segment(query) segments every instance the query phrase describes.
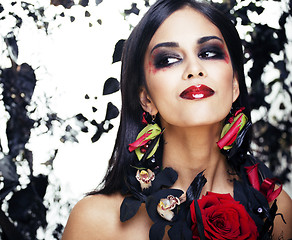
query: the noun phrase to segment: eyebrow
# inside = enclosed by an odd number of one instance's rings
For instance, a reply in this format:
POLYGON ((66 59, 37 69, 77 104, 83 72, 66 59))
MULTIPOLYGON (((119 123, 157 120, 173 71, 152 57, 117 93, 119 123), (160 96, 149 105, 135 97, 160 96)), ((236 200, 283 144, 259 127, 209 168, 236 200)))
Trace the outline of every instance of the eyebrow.
POLYGON ((156 49, 162 47, 179 47, 179 44, 176 42, 162 42, 164 43, 160 43, 156 45, 152 48, 151 53, 156 49))
POLYGON ((220 38, 216 36, 207 36, 200 38, 197 42, 198 44, 202 44, 208 41, 215 39, 221 41, 223 44, 223 40, 220 38))
MULTIPOLYGON (((179 44, 176 42, 162 42, 164 43, 159 43, 153 47, 150 53, 151 53, 156 49, 162 47, 179 47, 179 44)), ((207 36, 199 38, 197 42, 198 44, 202 44, 208 41, 215 39, 221 41, 223 43, 224 41, 220 38, 216 36, 207 36)))

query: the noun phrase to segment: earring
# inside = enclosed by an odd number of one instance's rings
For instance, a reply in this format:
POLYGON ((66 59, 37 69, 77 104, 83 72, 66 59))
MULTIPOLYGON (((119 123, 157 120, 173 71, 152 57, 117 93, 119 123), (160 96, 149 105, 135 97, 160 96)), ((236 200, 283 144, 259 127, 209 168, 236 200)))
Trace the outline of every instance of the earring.
POLYGON ((156 115, 151 115, 147 112, 143 112, 142 117, 142 123, 146 125, 149 124, 155 124, 156 115))
POLYGON ((232 105, 229 113, 229 115, 231 115, 232 117, 233 107, 232 105))
POLYGON ((155 124, 156 115, 151 115, 152 120, 152 124, 155 124))
POLYGON ((148 112, 144 112, 142 118, 142 123, 147 124, 139 133, 136 139, 133 143, 129 144, 129 150, 130 152, 135 151, 136 154, 139 160, 143 160, 148 159, 153 156, 157 149, 159 144, 159 140, 162 133, 162 131, 158 124, 156 123, 155 122, 156 115, 151 116, 148 112))
POLYGON ((244 137, 247 132, 247 131, 251 125, 251 123, 243 112, 244 108, 240 108, 234 113, 236 114, 231 114, 231 117, 230 117, 225 125, 222 130, 220 139, 217 143, 218 146, 229 158, 232 157, 241 145, 243 141, 244 137))

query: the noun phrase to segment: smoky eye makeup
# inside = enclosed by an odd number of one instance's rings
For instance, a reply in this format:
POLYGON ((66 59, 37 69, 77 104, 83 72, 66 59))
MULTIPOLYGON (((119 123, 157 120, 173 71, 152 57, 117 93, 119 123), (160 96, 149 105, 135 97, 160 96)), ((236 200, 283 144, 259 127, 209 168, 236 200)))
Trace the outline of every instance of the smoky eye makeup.
POLYGON ((219 43, 207 43, 209 44, 204 44, 199 51, 198 55, 199 57, 199 58, 207 60, 209 59, 222 60, 226 59, 228 56, 223 44, 219 43))
POLYGON ((169 67, 180 62, 182 59, 182 57, 178 54, 172 51, 164 50, 158 50, 153 53, 152 59, 153 64, 156 69, 160 69, 164 68, 169 67))

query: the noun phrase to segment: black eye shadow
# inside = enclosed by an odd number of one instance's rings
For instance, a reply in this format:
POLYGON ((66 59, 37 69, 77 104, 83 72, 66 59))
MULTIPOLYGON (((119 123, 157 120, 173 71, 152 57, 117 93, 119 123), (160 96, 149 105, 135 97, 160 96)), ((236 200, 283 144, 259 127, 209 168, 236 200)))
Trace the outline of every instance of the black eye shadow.
POLYGON ((174 64, 179 61, 180 61, 181 57, 177 54, 173 52, 169 51, 161 50, 153 54, 153 64, 157 70, 163 68, 168 67, 174 64), (171 59, 177 59, 177 61, 175 61, 175 63, 173 63, 169 61, 171 59))
POLYGON ((226 57, 226 52, 224 48, 221 44, 213 43, 211 44, 207 44, 203 46, 200 50, 198 55, 202 57, 200 58, 213 59, 225 59, 226 57), (201 55, 205 54, 207 53, 212 53, 215 55, 211 57, 205 57, 201 55))

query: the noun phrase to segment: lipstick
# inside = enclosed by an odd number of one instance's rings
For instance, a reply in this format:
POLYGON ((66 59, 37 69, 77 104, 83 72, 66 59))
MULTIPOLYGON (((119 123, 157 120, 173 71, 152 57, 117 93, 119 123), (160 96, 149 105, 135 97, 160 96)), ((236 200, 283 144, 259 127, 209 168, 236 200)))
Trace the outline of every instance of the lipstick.
POLYGON ((205 85, 200 84, 198 85, 191 86, 183 91, 180 95, 180 97, 187 100, 191 100, 202 99, 207 98, 211 96, 215 93, 214 90, 205 85))

